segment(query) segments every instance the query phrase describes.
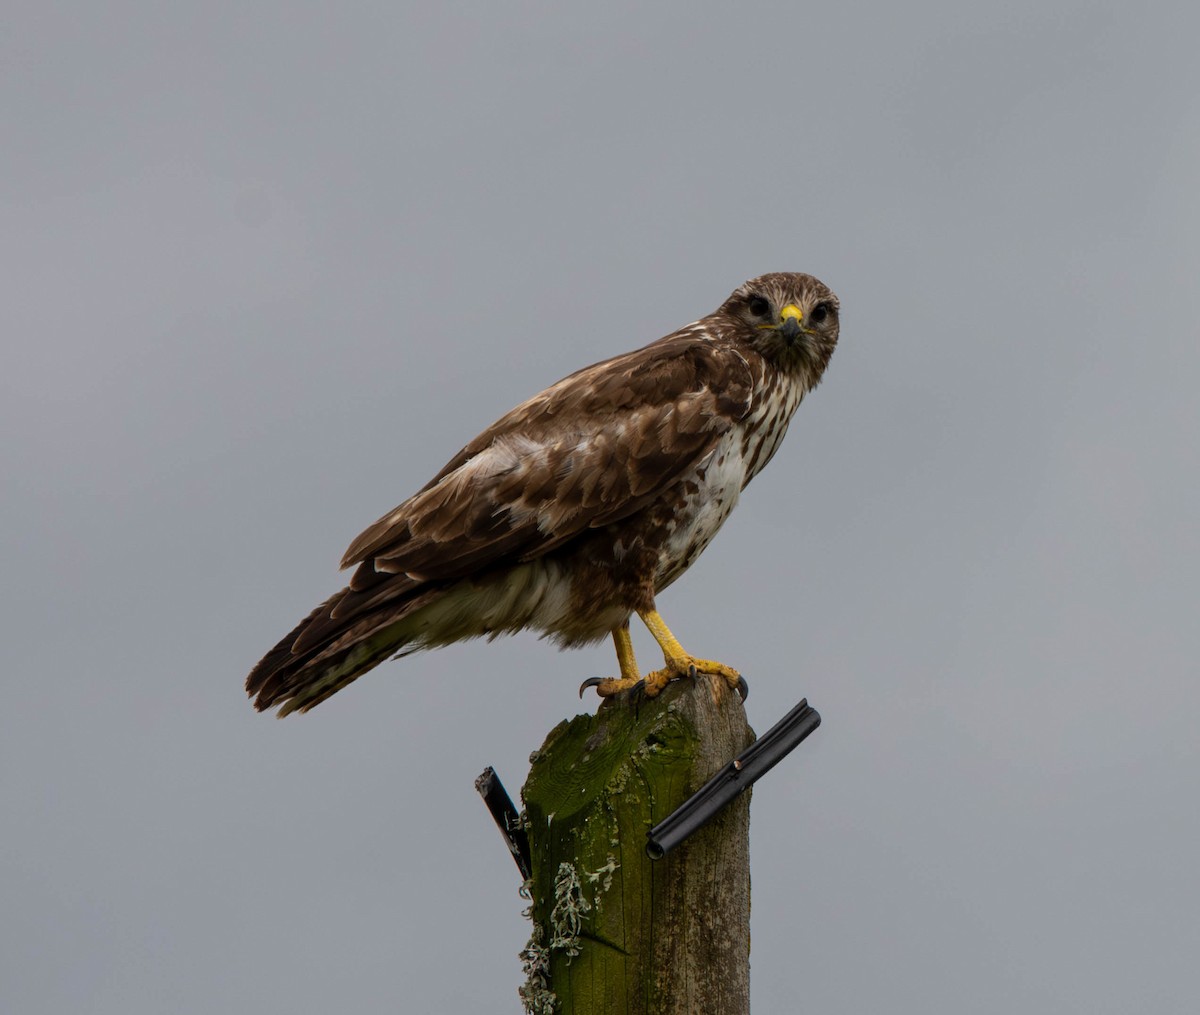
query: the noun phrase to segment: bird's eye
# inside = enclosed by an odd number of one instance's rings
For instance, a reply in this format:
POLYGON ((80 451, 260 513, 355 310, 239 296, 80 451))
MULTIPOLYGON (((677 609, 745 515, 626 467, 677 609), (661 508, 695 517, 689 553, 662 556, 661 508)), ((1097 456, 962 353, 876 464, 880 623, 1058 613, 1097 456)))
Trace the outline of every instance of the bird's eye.
POLYGON ((770 312, 770 304, 768 300, 761 296, 752 296, 748 302, 748 307, 751 313, 757 317, 764 317, 770 312))
POLYGON ((832 308, 828 303, 823 302, 817 304, 810 313, 809 318, 810 322, 817 324, 823 323, 830 315, 832 308))

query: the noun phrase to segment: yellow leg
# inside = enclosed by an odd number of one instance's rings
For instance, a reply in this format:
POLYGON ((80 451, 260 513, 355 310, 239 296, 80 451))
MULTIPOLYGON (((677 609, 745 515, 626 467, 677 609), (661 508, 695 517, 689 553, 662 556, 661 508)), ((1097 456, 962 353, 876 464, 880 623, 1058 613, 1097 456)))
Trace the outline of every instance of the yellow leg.
POLYGON ((589 686, 594 687, 600 696, 607 697, 633 687, 641 681, 641 677, 630 636, 628 622, 612 631, 613 638, 621 674, 620 678, 591 678, 581 686, 580 693, 589 686))
POLYGON ((743 680, 738 671, 722 663, 693 657, 685 651, 656 610, 638 613, 663 651, 666 668, 651 672, 645 678, 645 691, 648 696, 656 696, 669 681, 678 677, 693 676, 698 672, 721 676, 734 688, 739 688, 743 680))

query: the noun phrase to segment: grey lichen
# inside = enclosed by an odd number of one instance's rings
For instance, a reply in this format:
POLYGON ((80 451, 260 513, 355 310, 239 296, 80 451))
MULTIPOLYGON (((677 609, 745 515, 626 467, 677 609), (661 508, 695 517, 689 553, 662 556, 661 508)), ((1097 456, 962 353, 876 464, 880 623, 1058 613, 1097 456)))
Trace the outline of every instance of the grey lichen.
POLYGON ((552 935, 549 948, 563 950, 569 960, 579 954, 579 938, 583 920, 592 907, 584 895, 578 873, 572 864, 563 861, 559 866, 554 885, 554 904, 550 917, 552 935))
MULTIPOLYGON (((550 916, 551 939, 547 945, 545 928, 534 918, 532 901, 523 914, 535 923, 529 941, 519 955, 527 979, 518 991, 527 1015, 553 1015, 558 1003, 556 995, 550 989, 550 954, 555 949, 565 952, 568 962, 580 953, 579 940, 584 918, 591 909, 591 904, 584 896, 580 879, 573 865, 565 862, 560 864, 554 883, 554 903, 550 916)), ((532 881, 526 881, 521 890, 522 897, 531 899, 532 881)), ((594 875, 597 879, 607 868, 602 868, 594 875)))
MULTIPOLYGON (((606 864, 595 871, 585 874, 590 884, 595 884, 603 878, 600 888, 600 893, 606 893, 611 887, 613 874, 619 869, 620 865, 616 860, 615 856, 610 853, 606 858, 606 864)), ((599 895, 595 901, 599 906, 599 895)), ((616 845, 618 841, 614 840, 612 844, 616 845)))
POLYGON ((554 883, 554 901, 549 922, 552 935, 547 945, 544 927, 534 919, 532 897, 533 881, 525 881, 520 890, 522 898, 532 900, 522 914, 534 923, 529 941, 519 955, 526 978, 519 992, 525 1011, 531 1015, 553 1015, 557 1005, 557 997, 550 989, 550 957, 553 950, 561 950, 569 962, 580 953, 580 938, 584 921, 594 908, 599 912, 602 895, 611 888, 613 875, 621 867, 614 855, 609 854, 604 865, 594 871, 584 871, 584 880, 590 885, 598 886, 591 901, 585 896, 583 884, 574 866, 565 862, 560 864, 554 883))
POLYGON ((526 977, 525 981, 518 990, 525 1012, 529 1015, 553 1015, 558 1002, 555 994, 549 990, 549 951, 543 944, 544 933, 540 924, 535 923, 528 943, 519 954, 526 977))

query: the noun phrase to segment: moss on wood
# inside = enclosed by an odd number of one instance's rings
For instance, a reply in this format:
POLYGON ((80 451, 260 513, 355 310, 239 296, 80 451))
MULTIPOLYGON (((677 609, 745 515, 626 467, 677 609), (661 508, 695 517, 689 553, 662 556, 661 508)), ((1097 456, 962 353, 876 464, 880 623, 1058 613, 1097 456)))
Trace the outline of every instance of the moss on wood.
POLYGON ((754 739, 740 701, 722 681, 703 677, 674 682, 654 700, 635 692, 610 699, 593 715, 582 715, 555 728, 535 756, 523 793, 534 869, 529 888, 536 938, 526 964, 541 969, 541 985, 526 986, 526 1009, 542 1014, 552 1009, 564 1015, 671 1015, 696 1012, 717 1015, 748 1013, 749 918, 748 793, 662 861, 650 862, 645 853, 646 833, 754 739))

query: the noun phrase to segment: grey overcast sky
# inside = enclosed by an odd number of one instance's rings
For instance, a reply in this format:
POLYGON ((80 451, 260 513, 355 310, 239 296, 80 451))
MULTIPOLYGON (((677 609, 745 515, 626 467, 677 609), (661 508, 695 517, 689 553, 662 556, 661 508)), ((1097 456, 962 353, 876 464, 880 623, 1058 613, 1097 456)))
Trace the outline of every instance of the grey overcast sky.
POLYGON ((752 999, 756 1012, 1188 1012, 1200 1004, 1200 689, 1197 279, 1200 275, 1200 13, 1186 3, 550 4, 8 3, 0 40, 0 473, 3 477, 0 763, 0 1009, 7 1013, 517 1012, 524 924, 514 869, 471 784, 492 763, 515 793, 545 732, 579 710, 578 682, 615 669, 610 645, 563 655, 531 636, 460 646, 385 665, 310 714, 280 722, 252 712, 241 683, 260 654, 341 582, 335 562, 358 530, 424 483, 460 445, 512 405, 577 367, 645 343, 714 309, 743 279, 774 269, 816 273, 843 299, 842 346, 779 453, 702 560, 660 603, 684 644, 739 666, 751 680, 750 720, 761 732, 804 695, 823 712, 823 729, 755 792, 752 999))

